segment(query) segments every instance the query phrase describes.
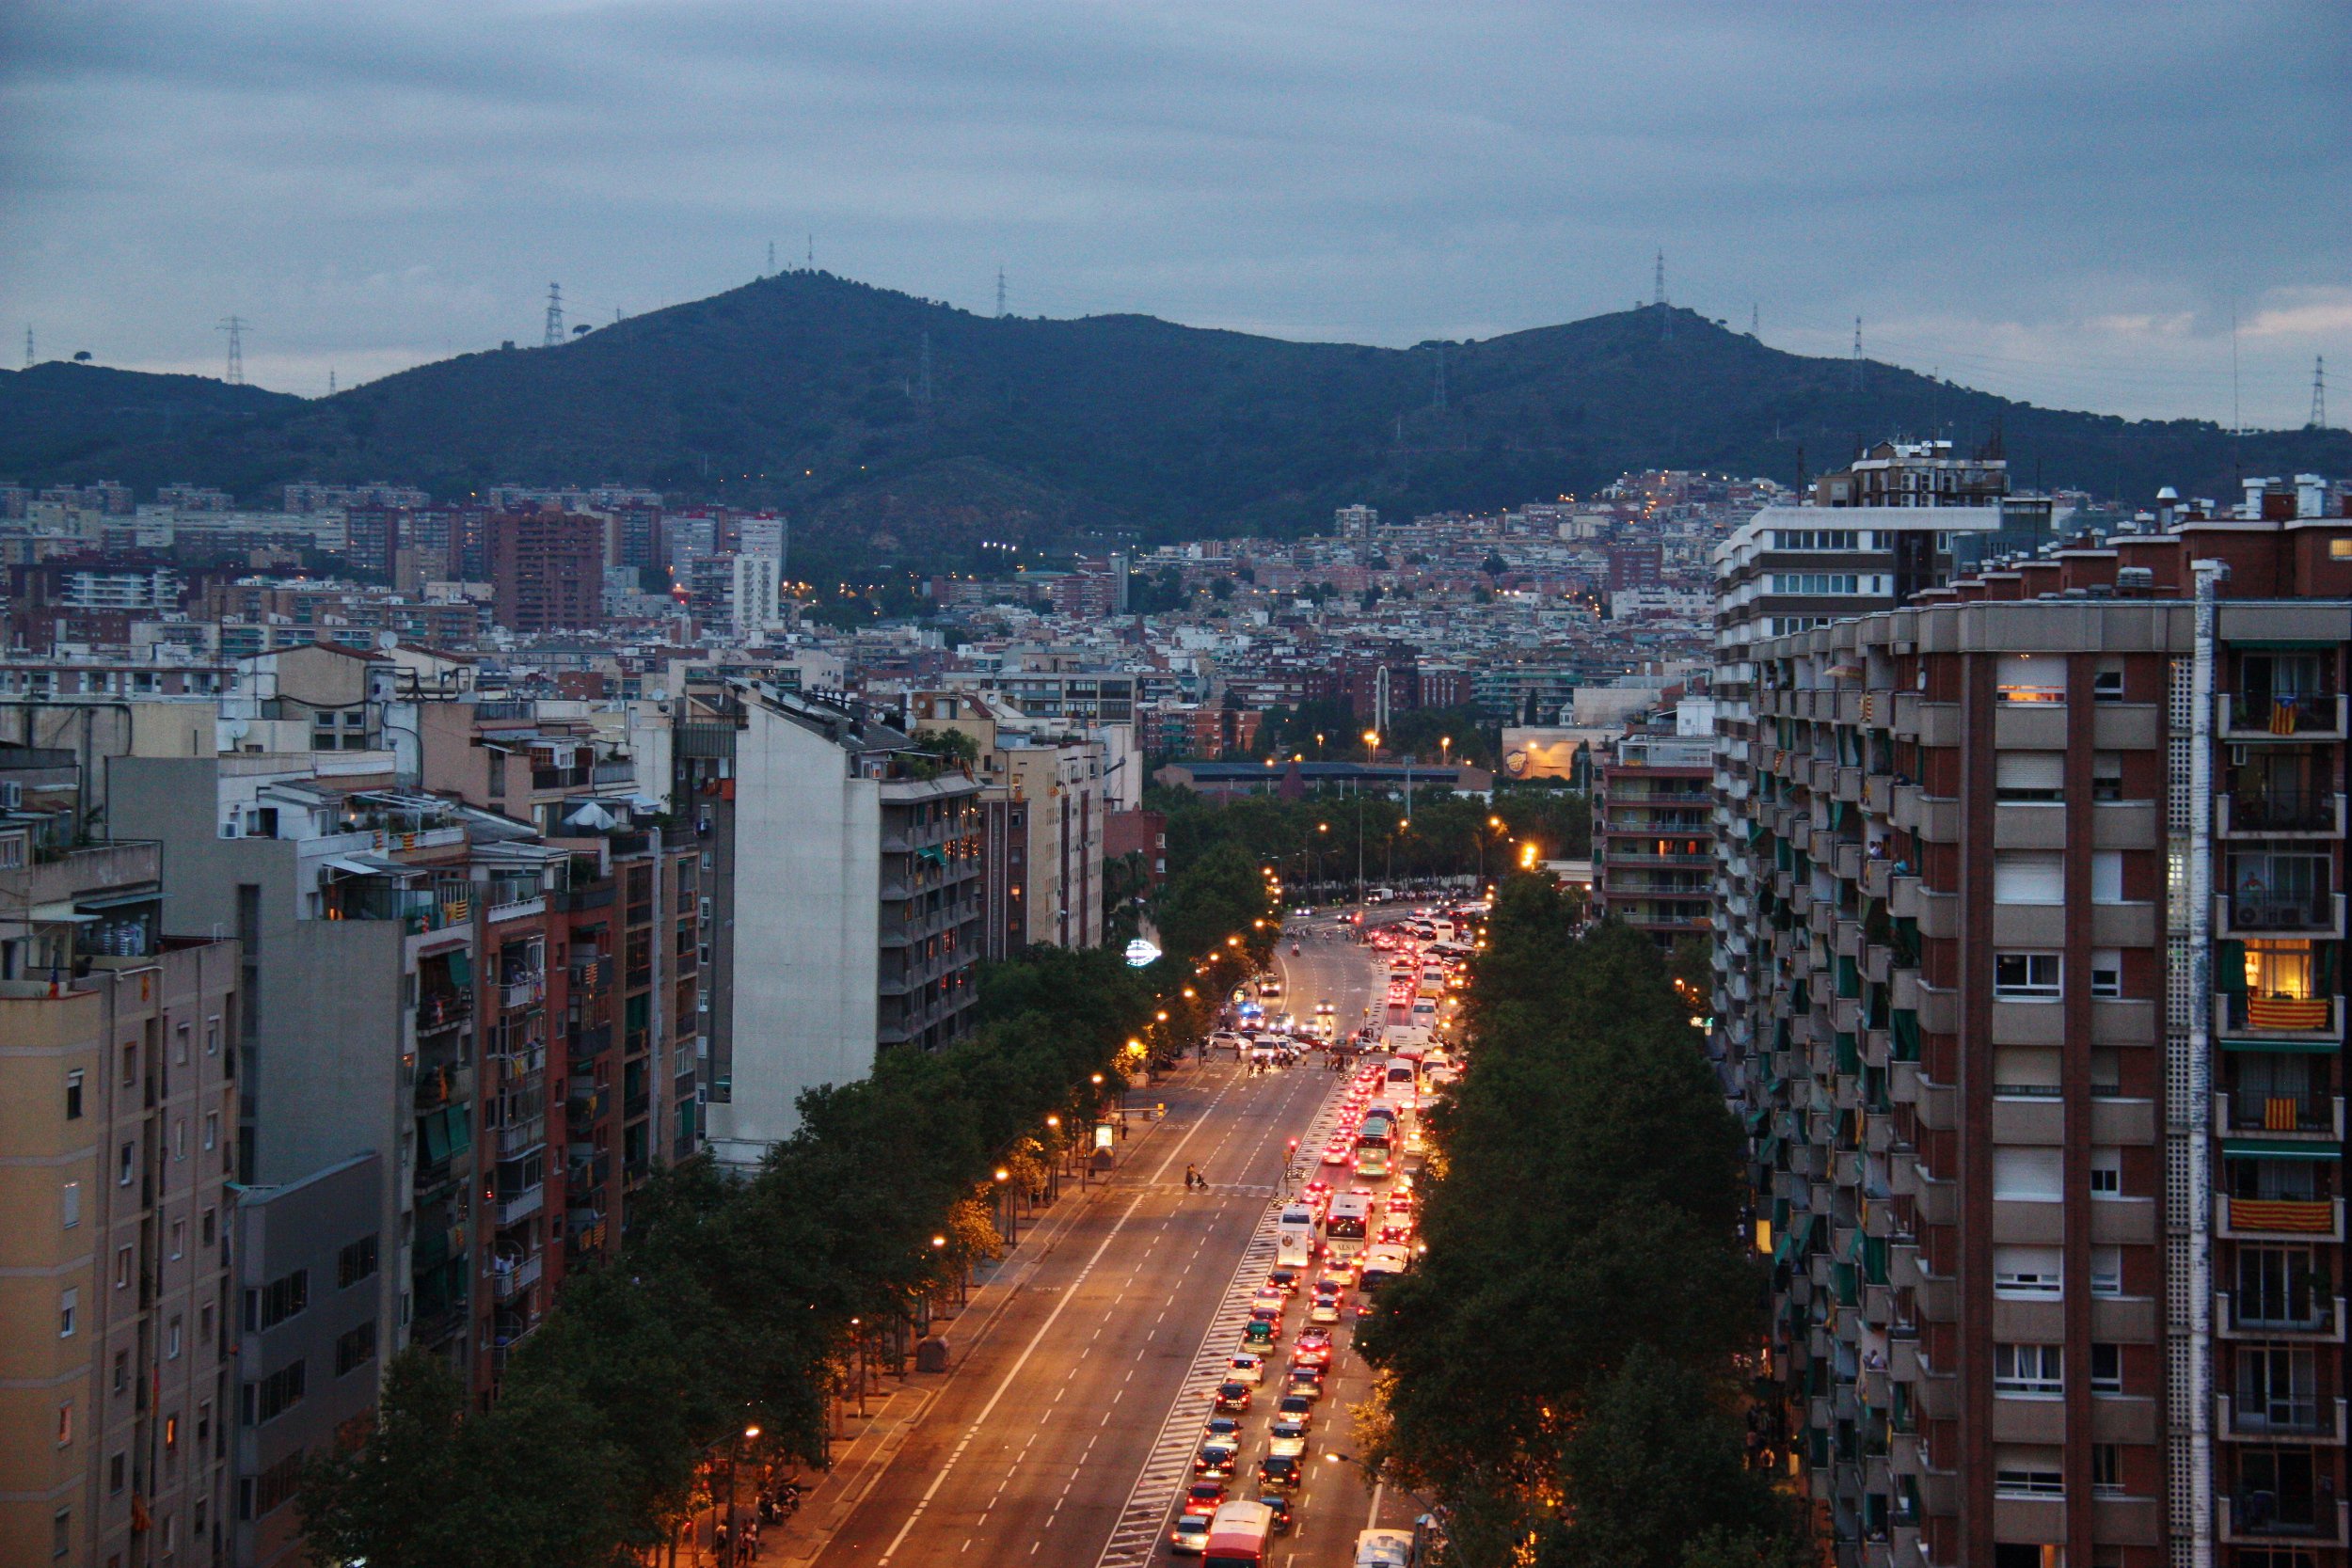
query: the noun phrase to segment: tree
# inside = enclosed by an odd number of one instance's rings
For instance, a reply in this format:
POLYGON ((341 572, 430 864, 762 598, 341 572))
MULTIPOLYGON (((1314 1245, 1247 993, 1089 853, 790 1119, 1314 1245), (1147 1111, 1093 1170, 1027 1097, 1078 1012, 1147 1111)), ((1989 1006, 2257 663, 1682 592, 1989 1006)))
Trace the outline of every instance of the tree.
POLYGON ((1220 576, 1213 580, 1210 586, 1210 592, 1213 598, 1220 603, 1230 600, 1235 592, 1235 583, 1232 577, 1220 576))
POLYGON ((1490 577, 1499 578, 1508 570, 1507 563, 1498 552, 1491 551, 1481 560, 1480 570, 1490 577))

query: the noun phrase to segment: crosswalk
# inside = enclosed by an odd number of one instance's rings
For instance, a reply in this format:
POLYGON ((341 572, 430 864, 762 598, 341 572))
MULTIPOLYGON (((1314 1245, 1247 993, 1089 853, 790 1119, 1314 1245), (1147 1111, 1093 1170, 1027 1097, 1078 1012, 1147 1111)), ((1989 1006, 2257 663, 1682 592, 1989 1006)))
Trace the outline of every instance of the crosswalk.
MULTIPOLYGON (((1264 1283, 1277 1255, 1276 1225, 1282 1204, 1278 1187, 1226 1187, 1217 1190, 1272 1198, 1260 1218, 1097 1563, 1097 1568, 1141 1568, 1151 1560, 1166 1530, 1169 1510, 1191 1479, 1193 1455, 1212 1404, 1215 1392, 1240 1344, 1250 1301, 1264 1283)), ((1307 1134, 1307 1147, 1318 1147, 1338 1117, 1339 1099, 1336 1087, 1320 1109, 1307 1134)))

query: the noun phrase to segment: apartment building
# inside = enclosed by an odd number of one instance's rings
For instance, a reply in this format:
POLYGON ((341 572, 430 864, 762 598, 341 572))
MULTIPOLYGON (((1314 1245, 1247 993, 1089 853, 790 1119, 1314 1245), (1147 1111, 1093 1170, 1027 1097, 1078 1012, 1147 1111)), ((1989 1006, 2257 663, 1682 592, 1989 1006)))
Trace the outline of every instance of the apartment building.
POLYGON ((240 1398, 230 1361, 236 1330, 230 1248, 239 968, 233 942, 162 937, 159 846, 142 841, 76 847, 72 752, 0 751, 0 772, 17 804, 0 816, 0 1203, 8 1219, 0 1228, 0 1560, 118 1567, 218 1560, 230 1521, 230 1438, 240 1398))
POLYGON ((1624 921, 1667 948, 1686 938, 1709 937, 1714 876, 1713 749, 1711 705, 1701 705, 1707 724, 1692 726, 1693 733, 1676 733, 1674 722, 1640 727, 1616 740, 1593 774, 1592 803, 1593 912, 1597 916, 1624 921))
POLYGON ((707 701, 691 699, 673 743, 680 770, 676 797, 694 816, 696 841, 709 861, 714 998, 710 1036, 708 1142, 723 1162, 751 1164, 798 1126, 797 1097, 809 1087, 864 1078, 882 1049, 940 1049, 966 1033, 982 942, 981 784, 916 748, 912 736, 858 707, 733 681, 707 701))
POLYGON ((2319 1568, 2346 1561, 2343 1141, 2345 657, 2352 622, 2352 518, 2207 518, 2000 565, 1887 610, 1745 643, 1754 728, 1726 807, 1716 1008, 1726 1082, 1752 1132, 1758 1245, 1771 1253, 1773 1376, 1783 1393, 1792 1462, 1831 1524, 1840 1563, 2319 1568))
POLYGON ((519 633, 592 628, 602 625, 601 594, 607 525, 602 517, 555 510, 501 512, 491 519, 489 533, 491 578, 495 591, 494 612, 499 625, 519 633))

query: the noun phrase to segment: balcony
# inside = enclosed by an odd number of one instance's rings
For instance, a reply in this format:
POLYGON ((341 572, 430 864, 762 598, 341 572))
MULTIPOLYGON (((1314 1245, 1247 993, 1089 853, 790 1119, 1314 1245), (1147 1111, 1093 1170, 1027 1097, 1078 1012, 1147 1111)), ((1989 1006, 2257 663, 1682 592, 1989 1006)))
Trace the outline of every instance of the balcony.
POLYGON ((490 1275, 494 1296, 501 1303, 508 1302, 542 1279, 544 1254, 534 1252, 527 1258, 493 1257, 490 1265, 490 1275))
POLYGON ((2232 1133, 2319 1134, 2340 1141, 2344 1135, 2343 1097, 2313 1093, 2246 1095, 2220 1092, 2216 1094, 2215 1124, 2232 1133))
POLYGON ((2245 1490, 2235 1496, 2222 1495, 2217 1498, 2219 1541, 2225 1544, 2284 1545, 2343 1545, 2352 1539, 2352 1503, 2310 1497, 2288 1499, 2269 1491, 2245 1490))
POLYGON ((534 1183, 519 1192, 502 1196, 494 1200, 495 1223, 501 1227, 513 1225, 541 1212, 545 1205, 545 1183, 534 1183))
POLYGON ((471 992, 452 990, 447 992, 429 992, 421 996, 416 1010, 416 1026, 419 1034, 422 1035, 461 1026, 474 1016, 471 992))
POLYGON ((2216 1033, 2226 1038, 2261 1037, 2341 1039, 2344 1021, 2343 996, 2299 998, 2278 996, 2264 997, 2239 992, 2216 994, 2216 1033))
POLYGON ((2344 1211, 2342 1198, 2302 1199, 2252 1199, 2216 1195, 2216 1235, 2224 1240, 2249 1238, 2341 1242, 2344 1237, 2344 1211))
POLYGON ((2216 1318, 2226 1335, 2264 1338, 2314 1337, 2341 1340, 2344 1317, 2344 1297, 2327 1295, 2321 1289, 2297 1291, 2298 1300, 2280 1291, 2249 1301, 2241 1292, 2218 1291, 2216 1318))
POLYGON ((2232 693, 2216 692, 2217 722, 2222 739, 2232 743, 2291 738, 2310 740, 2341 739, 2346 735, 2345 696, 2322 693, 2240 698, 2232 693))
POLYGON ((2277 1398, 2243 1402, 2228 1394, 2217 1394, 2217 1428, 2232 1438, 2263 1439, 2280 1437, 2340 1443, 2344 1430, 2345 1400, 2314 1397, 2277 1398))
POLYGON ((501 982, 500 1004, 504 1010, 516 1010, 543 1004, 546 993, 544 973, 532 972, 509 975, 501 982))
POLYGON ((2289 789, 2256 794, 2245 791, 2217 795, 2217 832, 2221 836, 2289 836, 2344 837, 2345 796, 2342 793, 2326 793, 2289 789))
POLYGON ((2343 894, 2317 889, 2301 892, 2217 896, 2217 935, 2228 939, 2286 935, 2341 938, 2344 931, 2344 905, 2343 894))
POLYGON ((527 1119, 496 1129, 497 1157, 501 1159, 521 1158, 545 1145, 545 1117, 533 1115, 527 1119))

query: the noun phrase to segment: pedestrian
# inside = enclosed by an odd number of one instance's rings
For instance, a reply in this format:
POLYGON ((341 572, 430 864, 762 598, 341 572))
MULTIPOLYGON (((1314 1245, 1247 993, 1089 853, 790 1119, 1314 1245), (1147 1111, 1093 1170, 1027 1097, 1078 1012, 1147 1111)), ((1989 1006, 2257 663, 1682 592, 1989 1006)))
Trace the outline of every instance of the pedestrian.
POLYGON ((1184 1175, 1184 1180, 1187 1191, 1194 1190, 1197 1186, 1199 1179, 1197 1168, 1194 1164, 1188 1163, 1184 1175))

